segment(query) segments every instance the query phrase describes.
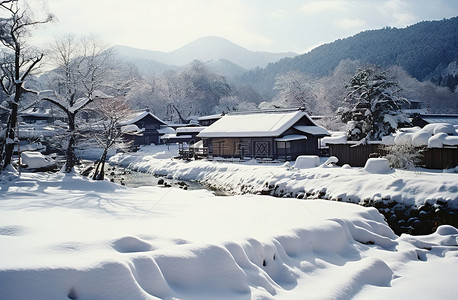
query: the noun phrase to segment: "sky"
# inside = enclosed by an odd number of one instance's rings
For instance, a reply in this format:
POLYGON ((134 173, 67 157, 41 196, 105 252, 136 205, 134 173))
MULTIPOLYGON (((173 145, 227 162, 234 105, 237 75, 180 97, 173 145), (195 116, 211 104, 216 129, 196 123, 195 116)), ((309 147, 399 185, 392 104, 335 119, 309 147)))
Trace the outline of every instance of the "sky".
MULTIPOLYGON (((38 44, 44 45, 66 34, 72 34, 76 36, 94 36, 110 45, 125 45, 137 48, 168 52, 177 49, 203 36, 217 36, 222 37, 250 50, 275 52, 292 51, 298 53, 305 53, 317 46, 342 38, 348 37, 365 30, 378 29, 388 26, 401 28, 426 20, 437 20, 458 16, 458 0, 277 0, 127 0, 47 0, 47 10, 57 17, 57 21, 41 27, 34 35, 34 41, 38 44)), ((46 0, 32 0, 38 3, 46 0)))

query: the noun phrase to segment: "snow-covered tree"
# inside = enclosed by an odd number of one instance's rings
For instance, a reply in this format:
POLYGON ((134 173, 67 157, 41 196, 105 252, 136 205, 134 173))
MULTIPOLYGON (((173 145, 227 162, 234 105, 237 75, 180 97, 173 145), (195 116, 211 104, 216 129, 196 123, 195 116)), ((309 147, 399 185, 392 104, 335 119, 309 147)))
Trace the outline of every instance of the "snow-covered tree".
POLYGON ((278 95, 274 101, 276 102, 283 103, 290 106, 296 106, 303 107, 307 113, 311 114, 313 112, 316 105, 316 97, 313 92, 313 88, 310 77, 301 72, 297 71, 290 71, 285 74, 277 75, 274 89, 279 91, 278 95))
POLYGON ((399 123, 407 123, 408 119, 403 115, 400 105, 407 100, 399 96, 399 87, 396 81, 387 74, 387 72, 378 68, 368 68, 366 69, 359 69, 355 75, 351 78, 347 88, 348 92, 344 99, 344 103, 348 106, 339 109, 339 113, 343 122, 347 123, 347 134, 350 140, 379 140, 383 136, 388 135, 396 130, 399 123))
POLYGON ((89 130, 88 140, 95 142, 96 145, 102 149, 102 154, 98 161, 93 175, 93 179, 98 180, 103 180, 105 175, 104 169, 107 157, 108 151, 113 148, 124 150, 128 150, 130 143, 125 141, 123 137, 125 133, 134 134, 141 132, 135 125, 131 125, 123 127, 120 125, 122 120, 131 114, 131 110, 124 98, 114 98, 112 99, 105 99, 94 102, 92 106, 93 106, 95 112, 99 117, 91 123, 89 130))
MULTIPOLYGON (((214 107, 218 105, 221 98, 230 95, 231 88, 224 77, 212 72, 202 63, 198 61, 194 61, 183 70, 177 72, 173 71, 164 72, 161 76, 156 76, 148 80, 149 87, 143 90, 141 93, 137 92, 135 98, 139 99, 140 93, 144 97, 150 97, 148 106, 153 109, 155 113, 163 117, 163 119, 177 121, 185 123, 188 117, 195 115, 203 115, 211 113, 214 107)), ((134 98, 131 95, 130 99, 134 98)))
POLYGON ((0 85, 3 92, 8 98, 0 105, 10 114, 6 126, 4 140, 0 153, 1 159, 1 170, 5 169, 11 162, 16 138, 15 134, 17 125, 19 104, 23 96, 27 91, 25 87, 25 81, 42 60, 43 54, 27 46, 27 41, 31 29, 37 25, 49 22, 54 18, 51 14, 47 14, 42 18, 35 18, 30 10, 23 1, 15 0, 0 0, 0 10, 5 17, 0 17, 0 39, 3 56, 0 67, 0 85))
POLYGON ((112 67, 110 63, 112 58, 112 53, 108 51, 94 39, 84 39, 78 42, 73 36, 68 36, 55 42, 53 49, 53 61, 57 67, 54 72, 54 89, 50 90, 42 91, 38 93, 40 99, 50 102, 60 108, 67 115, 68 129, 68 140, 66 148, 66 155, 65 172, 70 172, 73 168, 76 162, 76 157, 74 151, 74 147, 76 142, 77 130, 76 117, 85 107, 97 99, 111 98, 101 91, 110 80, 109 74, 112 67))

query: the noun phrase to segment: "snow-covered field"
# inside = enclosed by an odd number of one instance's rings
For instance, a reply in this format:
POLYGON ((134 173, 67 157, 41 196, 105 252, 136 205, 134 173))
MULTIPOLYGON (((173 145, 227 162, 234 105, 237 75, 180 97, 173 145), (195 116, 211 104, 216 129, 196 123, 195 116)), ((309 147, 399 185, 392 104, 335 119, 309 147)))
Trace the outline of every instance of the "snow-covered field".
MULTIPOLYGON (((351 299, 402 299, 408 297, 419 299, 456 299, 458 288, 455 277, 458 264, 458 230, 450 226, 440 226, 434 234, 423 236, 395 235, 376 209, 336 201, 318 200, 312 201, 247 194, 221 197, 205 190, 190 191, 174 188, 148 187, 130 188, 107 182, 95 182, 73 174, 18 173, 10 172, 0 178, 0 299, 351 299)), ((111 158, 116 162, 141 170, 187 180, 200 180, 240 192, 272 185, 291 193, 319 191, 330 198, 341 197, 350 202, 352 197, 380 199, 387 195, 409 203, 443 200, 457 207, 457 173, 437 173, 389 171, 379 164, 363 169, 324 166, 311 168, 307 161, 294 165, 195 161, 187 162, 171 159, 177 149, 168 150, 163 146, 111 158)))
POLYGON ((321 200, 309 201, 252 195, 219 197, 206 190, 188 191, 172 188, 146 187, 133 189, 106 182, 94 182, 72 174, 8 174, 2 177, 0 195, 0 299, 274 299, 403 299, 407 297, 418 299, 456 299, 458 288, 455 277, 458 266, 458 229, 442 225, 432 236, 395 236, 376 210, 355 205, 321 200))

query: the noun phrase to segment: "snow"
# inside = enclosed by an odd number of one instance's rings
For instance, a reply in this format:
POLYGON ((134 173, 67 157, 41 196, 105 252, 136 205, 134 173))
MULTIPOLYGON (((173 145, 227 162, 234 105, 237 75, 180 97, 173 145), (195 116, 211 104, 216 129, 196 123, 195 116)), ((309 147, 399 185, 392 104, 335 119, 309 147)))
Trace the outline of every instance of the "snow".
POLYGON ((165 125, 166 125, 166 123, 150 112, 146 111, 142 111, 144 112, 138 112, 128 117, 119 124, 122 125, 128 125, 133 124, 139 121, 148 115, 150 115, 161 123, 165 125))
POLYGON ((0 189, 0 295, 1 299, 268 299, 375 299, 403 297, 453 299, 458 292, 454 275, 458 266, 457 229, 449 226, 440 226, 436 233, 425 236, 395 235, 375 209, 344 203, 320 200, 308 201, 249 195, 219 197, 206 190, 188 191, 173 188, 145 187, 132 189, 107 182, 95 182, 73 174, 18 174, 11 170, 3 174, 0 189))
POLYGON ((121 127, 121 132, 124 133, 134 133, 142 131, 136 126, 138 125, 132 124, 129 125, 126 125, 121 127))
POLYGON ((320 126, 311 126, 297 125, 299 126, 294 126, 294 128, 302 132, 307 133, 314 135, 318 135, 329 136, 331 135, 326 129, 320 126))
POLYGON ((286 135, 282 137, 274 139, 276 140, 274 141, 284 142, 300 140, 304 140, 308 138, 307 137, 303 135, 299 135, 293 134, 295 135, 286 135))
POLYGON ((428 141, 431 137, 432 136, 431 132, 418 130, 416 133, 413 134, 411 142, 412 146, 419 147, 426 146, 428 145, 428 141))
POLYGON ((364 168, 365 171, 370 173, 377 174, 387 174, 392 173, 392 170, 389 165, 389 161, 385 158, 369 158, 366 162, 364 168))
POLYGON ((28 166, 26 168, 33 169, 46 168, 55 165, 55 162, 51 159, 45 156, 39 152, 35 152, 25 151, 21 153, 21 155, 22 163, 28 166))
POLYGON ((347 141, 347 135, 343 132, 335 132, 330 135, 332 136, 323 137, 321 140, 321 146, 324 147, 328 145, 326 144, 345 144, 347 141))
POLYGON ((178 145, 170 145, 170 152, 165 145, 147 147, 135 153, 116 155, 110 159, 111 163, 125 166, 137 171, 172 177, 181 180, 194 180, 231 194, 256 193, 263 191, 268 186, 273 186, 275 193, 290 194, 294 197, 299 194, 308 193, 312 195, 323 193, 323 198, 357 203, 365 199, 391 199, 409 206, 415 205, 418 207, 428 201, 448 201, 451 207, 458 207, 458 192, 457 188, 458 176, 454 169, 449 173, 425 169, 405 170, 393 170, 376 174, 370 173, 361 168, 341 167, 336 166, 324 168, 316 167, 301 169, 291 167, 291 163, 277 162, 268 163, 261 161, 252 160, 244 162, 220 159, 215 158, 215 161, 201 160, 184 161, 171 158, 178 154, 178 145), (162 153, 164 159, 158 159, 157 153, 162 153))
POLYGON ((198 133, 207 128, 208 127, 196 126, 190 126, 186 127, 181 127, 177 128, 176 132, 179 134, 190 133, 198 133))
POLYGON ((318 156, 308 155, 303 155, 298 157, 297 158, 295 162, 294 167, 294 168, 301 169, 306 169, 311 168, 318 167, 320 163, 320 159, 318 156))
POLYGON ((447 136, 447 134, 445 133, 438 133, 440 134, 436 134, 430 138, 429 137, 428 144, 428 148, 442 148, 444 144, 445 140, 445 139, 447 136))
POLYGON ((202 138, 217 137, 256 137, 279 136, 292 126, 303 117, 307 117, 305 113, 301 111, 295 111, 291 112, 280 112, 258 113, 237 114, 231 115, 225 115, 210 126, 199 133, 198 136, 202 138))
POLYGON ((159 134, 175 134, 176 132, 172 127, 164 126, 165 127, 160 126, 162 127, 157 130, 159 134))

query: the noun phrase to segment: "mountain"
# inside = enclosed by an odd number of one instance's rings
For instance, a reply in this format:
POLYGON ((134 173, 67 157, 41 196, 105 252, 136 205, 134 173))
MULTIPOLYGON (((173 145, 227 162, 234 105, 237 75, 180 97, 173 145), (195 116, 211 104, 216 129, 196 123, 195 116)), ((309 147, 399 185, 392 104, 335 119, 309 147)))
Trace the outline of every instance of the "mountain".
POLYGON ((229 41, 223 38, 210 36, 198 39, 180 48, 170 52, 166 52, 138 49, 126 46, 113 46, 112 48, 118 55, 122 59, 131 61, 137 64, 140 69, 149 70, 155 70, 160 72, 169 68, 177 68, 188 64, 194 60, 199 60, 203 62, 224 60, 220 64, 227 64, 228 61, 245 69, 250 69, 258 67, 264 67, 283 58, 297 55, 291 52, 276 53, 252 51, 248 50, 229 41))
POLYGON ((320 77, 328 75, 344 59, 358 60, 364 63, 371 63, 385 67, 396 65, 403 67, 409 74, 419 80, 430 79, 438 69, 444 69, 452 62, 458 60, 458 17, 436 21, 424 21, 402 29, 386 27, 382 29, 365 31, 348 38, 338 40, 318 47, 307 53, 290 58, 285 58, 262 69, 253 70, 243 75, 242 80, 247 83, 263 87, 267 90, 272 89, 276 75, 293 70, 297 70, 313 76, 320 77))

